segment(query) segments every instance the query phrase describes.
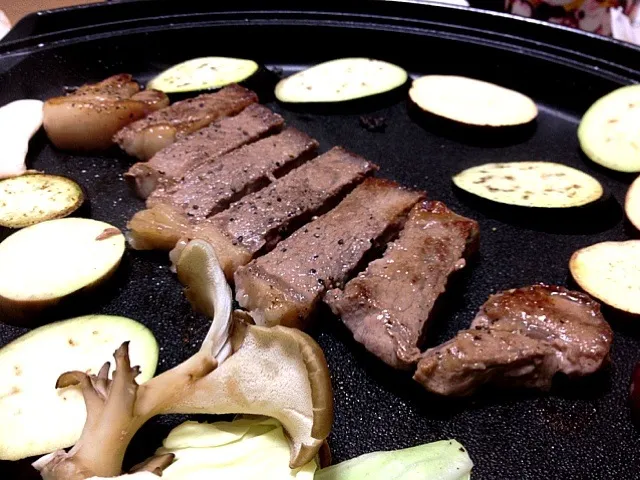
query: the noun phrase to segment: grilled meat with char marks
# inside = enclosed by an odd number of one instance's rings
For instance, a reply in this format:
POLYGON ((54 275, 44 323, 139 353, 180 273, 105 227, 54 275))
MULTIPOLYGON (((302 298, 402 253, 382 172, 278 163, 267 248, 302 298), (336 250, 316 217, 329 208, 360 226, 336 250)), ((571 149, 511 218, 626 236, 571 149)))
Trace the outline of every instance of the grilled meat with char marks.
POLYGON ((279 131, 284 126, 284 119, 267 108, 259 104, 252 104, 236 116, 225 117, 198 131, 172 144, 156 154, 147 162, 139 162, 133 165, 125 175, 126 178, 141 198, 146 198, 157 188, 162 188, 161 183, 170 185, 179 180, 188 172, 242 146, 256 141, 272 133, 279 131))
POLYGON ((232 278, 236 269, 246 264, 255 256, 269 251, 287 234, 310 220, 314 216, 328 211, 350 190, 378 167, 364 159, 338 146, 328 152, 304 164, 262 190, 246 196, 226 210, 194 226, 191 238, 201 238, 208 241, 214 246, 219 261, 228 278, 232 278))
POLYGON ((310 158, 317 150, 318 142, 296 129, 289 128, 278 134, 244 146, 204 164, 186 173, 181 181, 157 189, 147 198, 147 207, 162 204, 170 205, 178 209, 192 221, 196 223, 225 209, 233 202, 252 192, 259 190, 310 158))
POLYGON ((202 94, 196 97, 176 102, 126 126, 114 136, 114 141, 130 155, 142 160, 147 160, 164 148, 192 133, 223 117, 235 115, 251 104, 258 101, 257 95, 252 91, 234 84, 223 88, 219 92, 208 94, 202 94))
POLYGON ((478 224, 474 221, 451 212, 442 202, 428 201, 415 205, 398 239, 389 245, 383 257, 370 263, 366 270, 347 283, 344 290, 337 289, 326 292, 325 301, 353 333, 355 340, 392 367, 406 369, 414 366, 420 356, 420 350, 425 328, 436 301, 445 290, 450 275, 465 266, 465 257, 477 248, 478 224))
POLYGON ((406 189, 392 181, 371 178, 366 180, 332 210, 293 233, 290 237, 284 240, 271 252, 238 269, 235 274, 238 303, 249 311, 258 324, 270 325, 302 326, 326 291, 345 282, 371 251, 384 244, 401 228, 410 209, 424 197, 423 193, 406 189))
POLYGON ((451 340, 424 353, 418 365, 414 378, 428 390, 443 395, 469 395, 482 385, 490 383, 502 386, 516 386, 549 389, 556 373, 561 372, 571 376, 581 376, 594 373, 607 362, 612 340, 612 330, 601 314, 599 304, 583 293, 570 291, 562 287, 536 285, 494 294, 483 306, 470 329, 461 331, 451 340))

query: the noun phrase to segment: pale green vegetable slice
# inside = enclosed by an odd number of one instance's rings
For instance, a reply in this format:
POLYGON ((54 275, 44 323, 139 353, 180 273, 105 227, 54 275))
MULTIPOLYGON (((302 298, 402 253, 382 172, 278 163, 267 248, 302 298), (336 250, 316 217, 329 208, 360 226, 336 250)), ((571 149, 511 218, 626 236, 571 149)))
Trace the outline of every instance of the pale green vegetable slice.
POLYGON ((223 57, 203 57, 191 59, 173 66, 159 74, 148 83, 147 88, 158 90, 168 93, 179 93, 219 88, 232 83, 239 83, 253 75, 259 68, 258 64, 252 60, 223 57))
POLYGON ((312 460, 299 469, 291 470, 289 466, 290 449, 282 427, 276 420, 261 417, 240 419, 230 422, 218 422, 210 424, 187 422, 174 429, 165 440, 162 447, 156 454, 175 453, 175 462, 163 471, 162 480, 202 480, 214 478, 218 480, 232 480, 258 478, 266 480, 294 479, 299 480, 312 480, 317 466, 316 461, 312 460))
POLYGON ((58 377, 64 372, 76 370, 97 374, 104 363, 123 342, 129 341, 132 364, 141 366, 141 373, 137 380, 141 383, 153 377, 158 362, 158 346, 152 333, 144 325, 124 317, 104 315, 89 315, 58 322, 38 328, 19 338, 0 349, 0 460, 14 460, 47 453, 73 445, 81 434, 86 418, 85 404, 79 387, 55 388, 58 377))
POLYGON ((408 77, 407 72, 399 66, 383 61, 367 58, 343 58, 322 63, 297 73, 280 81, 276 86, 275 91, 276 97, 283 102, 298 103, 341 102, 371 96, 392 90, 404 84, 408 77))
POLYGON ((445 75, 427 75, 414 80, 409 93, 411 100, 423 110, 435 115, 468 125, 494 127, 515 126, 529 123, 537 117, 538 111, 537 107, 533 100, 521 93, 487 82, 466 77, 445 75))
POLYGON ((574 253, 570 260, 570 270, 573 277, 580 287, 588 293, 605 303, 617 309, 636 315, 640 315, 640 239, 621 242, 604 242, 583 248, 574 253))
POLYGON ((626 198, 625 203, 625 207, 626 213, 628 217, 631 222, 636 228, 640 230, 640 177, 638 177, 633 183, 629 189, 626 198))
POLYGON ((526 161, 522 162, 490 163, 470 168, 461 172, 453 177, 454 184, 463 190, 489 200, 500 203, 526 207, 553 208, 566 208, 586 205, 603 197, 603 187, 596 179, 587 174, 568 166, 550 162, 526 161))
POLYGON ((587 111, 583 117, 578 129, 578 137, 584 153, 593 161, 609 169, 624 172, 640 172, 640 84, 620 88, 597 100, 587 111))
POLYGON ((97 285, 108 278, 117 269, 125 250, 125 240, 121 231, 107 223, 90 219, 78 218, 65 218, 46 221, 23 229, 10 236, 0 244, 0 263, 2 270, 0 277, 0 311, 5 317, 13 319, 27 319, 75 292, 97 285))
POLYGON ((465 480, 469 479, 473 464, 465 448, 455 440, 444 440, 405 449, 370 453, 323 469, 317 472, 314 480, 357 480, 361 479, 376 480, 465 480))

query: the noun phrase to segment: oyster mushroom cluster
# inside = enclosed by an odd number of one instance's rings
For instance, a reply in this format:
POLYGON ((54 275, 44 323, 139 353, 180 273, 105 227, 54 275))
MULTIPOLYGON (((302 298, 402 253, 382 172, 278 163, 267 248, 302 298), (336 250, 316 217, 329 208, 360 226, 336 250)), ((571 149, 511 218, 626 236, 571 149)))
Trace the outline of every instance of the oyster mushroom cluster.
MULTIPOLYGON (((61 450, 44 456, 33 464, 45 480, 81 480, 97 477, 112 477, 121 475, 124 455, 133 436, 145 422, 156 415, 171 414, 224 414, 237 413, 262 415, 276 418, 286 431, 290 446, 290 468, 300 467, 316 456, 330 431, 333 419, 333 400, 328 368, 322 351, 312 338, 299 330, 283 327, 266 328, 253 325, 240 311, 233 311, 231 292, 210 243, 195 239, 186 246, 177 264, 177 272, 189 300, 197 310, 214 318, 199 351, 184 362, 140 385, 135 382, 140 370, 130 363, 127 342, 114 353, 116 367, 111 379, 107 378, 110 364, 106 364, 96 376, 77 371, 62 374, 57 383, 58 388, 74 385, 80 385, 86 403, 87 419, 80 439, 68 452, 61 450)), ((149 471, 158 475, 174 460, 170 454, 152 458, 134 469, 135 476, 149 471)))

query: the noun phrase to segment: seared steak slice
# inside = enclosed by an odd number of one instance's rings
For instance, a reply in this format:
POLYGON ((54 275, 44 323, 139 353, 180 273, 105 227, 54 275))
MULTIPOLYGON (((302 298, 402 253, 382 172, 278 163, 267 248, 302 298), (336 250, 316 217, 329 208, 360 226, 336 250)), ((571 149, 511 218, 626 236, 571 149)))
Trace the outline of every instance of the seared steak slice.
POLYGON ((225 155, 216 158, 186 173, 181 181, 166 185, 161 185, 147 198, 147 206, 152 207, 159 204, 167 204, 179 209, 194 222, 200 221, 225 209, 233 202, 238 200, 248 193, 261 189, 272 180, 285 174, 293 168, 311 157, 317 149, 318 143, 306 134, 293 128, 288 128, 281 133, 244 146, 225 155))
POLYGON ((549 389, 557 371, 573 376, 589 375, 601 368, 608 358, 612 340, 612 330, 601 314, 599 304, 584 294, 553 286, 536 285, 494 294, 481 309, 470 329, 459 332, 455 338, 440 346, 426 351, 419 363, 414 378, 428 390, 444 395, 467 395, 483 384, 492 383, 504 386, 520 386, 549 389))
POLYGON ((392 367, 408 368, 416 363, 420 355, 420 345, 425 327, 437 299, 444 291, 450 274, 465 267, 464 255, 475 249, 478 233, 477 222, 453 213, 441 202, 429 201, 420 203, 413 208, 398 239, 389 245, 383 257, 370 263, 366 270, 347 283, 344 290, 335 289, 328 292, 324 300, 353 333, 355 340, 392 367))
POLYGON ((238 85, 230 85, 215 93, 200 95, 196 97, 174 103, 126 126, 114 136, 114 141, 129 154, 143 160, 151 158, 154 154, 178 140, 220 118, 237 114, 249 105, 258 101, 257 95, 252 91, 238 85))
POLYGON ((393 182, 381 179, 367 179, 344 199, 337 207, 298 230, 269 253, 238 269, 234 277, 237 289, 237 299, 241 306, 248 309, 257 323, 263 325, 273 325, 302 326, 326 290, 342 284, 372 250, 387 241, 403 224, 407 214, 413 205, 423 198, 423 193, 408 190, 393 182))
POLYGON ((479 386, 489 383, 504 386, 546 389, 550 387, 552 377, 557 367, 552 348, 546 344, 517 333, 486 330, 462 330, 453 339, 435 348, 428 350, 420 361, 413 378, 426 389, 437 394, 451 396, 463 396, 472 394, 479 386))
POLYGON ((584 293, 570 291, 562 287, 541 285, 527 287, 511 290, 492 295, 482 308, 472 323, 471 328, 482 328, 497 331, 517 332, 537 341, 543 341, 553 347, 560 371, 568 375, 585 375, 597 371, 601 366, 609 351, 612 338, 612 330, 601 314, 599 304, 584 293))
POLYGON ((218 156, 225 154, 246 144, 251 143, 276 131, 280 130, 284 124, 283 118, 260 104, 252 104, 236 116, 223 118, 200 130, 172 144, 156 154, 147 162, 140 162, 133 165, 125 175, 128 181, 132 183, 138 195, 143 198, 147 198, 158 185, 160 179, 173 180, 179 180, 186 173, 218 156))
POLYGON ((246 264, 257 254, 269 251, 286 235, 297 227, 307 222, 315 215, 328 211, 349 191, 369 174, 377 170, 377 166, 360 157, 341 148, 337 147, 324 154, 304 164, 260 191, 250 194, 223 211, 194 226, 193 237, 204 238, 214 245, 217 256, 228 278, 232 278, 234 271, 239 267, 246 264))

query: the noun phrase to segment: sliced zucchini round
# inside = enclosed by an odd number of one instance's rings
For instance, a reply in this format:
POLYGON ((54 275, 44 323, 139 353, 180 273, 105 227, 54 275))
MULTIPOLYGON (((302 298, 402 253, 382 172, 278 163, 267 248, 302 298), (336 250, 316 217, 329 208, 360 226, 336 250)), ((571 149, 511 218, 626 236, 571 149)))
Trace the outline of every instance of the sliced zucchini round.
POLYGON ((257 63, 251 60, 223 57, 203 57, 189 60, 173 66, 159 74, 148 83, 147 88, 158 90, 168 93, 176 93, 196 91, 220 88, 229 84, 242 82, 258 71, 259 67, 257 63))
POLYGON ((291 103, 309 103, 342 102, 375 95, 390 91, 406 83, 408 76, 406 71, 400 67, 390 63, 378 60, 366 58, 343 58, 322 63, 297 73, 280 81, 275 88, 275 95, 279 101, 291 103))
POLYGON ((582 150, 592 161, 612 170, 623 172, 640 172, 640 84, 620 88, 599 99, 587 111, 583 117, 578 129, 578 136, 582 150))
POLYGON ((573 277, 580 287, 588 293, 614 308, 633 314, 640 314, 640 240, 631 240, 623 242, 604 242, 581 249, 573 254, 570 261, 570 270, 573 277))
POLYGON ((625 209, 627 216, 633 225, 640 231, 640 176, 633 183, 629 189, 626 198, 625 205, 625 209))
POLYGON ((73 213, 83 204, 85 198, 82 188, 74 181, 65 177, 54 175, 34 173, 0 180, 0 226, 12 228, 21 228, 48 220, 65 217, 73 213))
POLYGON ((158 345, 151 331, 138 322, 124 317, 105 315, 88 315, 58 322, 35 329, 0 349, 0 440, 0 460, 16 460, 36 455, 44 454, 73 445, 80 437, 86 418, 86 410, 80 387, 55 388, 58 377, 68 371, 80 371, 97 374, 102 366, 113 356, 113 352, 124 342, 129 341, 132 365, 140 365, 141 373, 136 379, 139 384, 154 376, 158 359, 158 345))
POLYGON ((47 221, 19 230, 0 243, 0 263, 2 267, 0 277, 0 319, 5 320, 25 320, 56 304, 66 297, 99 284, 115 272, 125 251, 125 239, 120 230, 107 223, 83 218, 66 218, 47 221))
POLYGON ((538 108, 532 99, 518 92, 490 83, 475 79, 459 76, 437 75, 427 75, 413 81, 409 94, 412 101, 421 109, 434 115, 467 125, 497 127, 523 125, 532 121, 538 116, 538 108))
POLYGON ((557 163, 534 161, 521 162, 491 163, 474 167, 465 170, 453 177, 454 184, 464 191, 495 202, 516 206, 546 208, 565 208, 582 206, 600 199, 604 193, 602 185, 593 177, 576 169, 557 163))

